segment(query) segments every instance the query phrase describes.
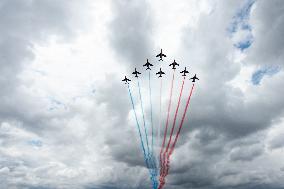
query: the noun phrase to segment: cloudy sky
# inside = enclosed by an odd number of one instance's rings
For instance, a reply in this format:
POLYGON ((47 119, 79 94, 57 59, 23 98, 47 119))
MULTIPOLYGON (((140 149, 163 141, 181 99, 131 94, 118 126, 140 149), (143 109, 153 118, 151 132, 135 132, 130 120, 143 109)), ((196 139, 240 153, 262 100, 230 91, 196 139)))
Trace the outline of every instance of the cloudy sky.
MULTIPOLYGON (((130 75, 135 66, 141 71, 147 57, 155 65, 154 72, 159 67, 155 55, 162 47, 168 56, 165 65, 174 59, 183 66, 188 66, 190 74, 197 73, 200 79, 196 86, 180 139, 171 161, 170 172, 165 189, 277 189, 284 188, 284 75, 283 69, 284 57, 284 0, 180 0, 175 2, 168 0, 35 0, 0 0, 0 177, 1 189, 112 189, 151 188, 149 176, 144 164, 133 113, 126 86, 120 81, 126 75, 130 75)), ((153 85, 154 119, 158 118, 158 88, 159 80, 154 78, 153 85)), ((165 110, 169 93, 167 86, 169 81, 165 78, 162 103, 165 110)), ((142 77, 142 95, 146 95, 146 88, 145 73, 142 77)), ((145 105, 146 118, 149 118, 149 107, 145 105)), ((178 78, 174 87, 179 88, 178 78)))

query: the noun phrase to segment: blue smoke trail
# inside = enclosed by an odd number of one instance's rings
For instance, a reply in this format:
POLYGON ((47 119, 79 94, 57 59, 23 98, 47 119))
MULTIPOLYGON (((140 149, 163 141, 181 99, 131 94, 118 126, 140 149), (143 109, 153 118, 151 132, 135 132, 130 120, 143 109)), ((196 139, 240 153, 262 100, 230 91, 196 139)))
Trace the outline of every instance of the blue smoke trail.
POLYGON ((132 105, 132 106, 134 113, 137 126, 140 138, 140 140, 144 156, 145 161, 148 169, 148 166, 149 168, 148 163, 146 153, 144 144, 142 136, 140 127, 137 116, 135 109, 134 102, 133 103, 133 98, 130 88, 129 83, 128 85, 128 90, 130 97, 132 105))
POLYGON ((134 113, 137 126, 139 134, 141 145, 144 157, 145 163, 147 167, 149 170, 151 176, 150 177, 153 185, 153 189, 157 189, 158 185, 155 175, 150 168, 149 164, 149 160, 146 154, 146 152, 142 136, 140 127, 137 116, 135 109, 133 98, 130 88, 129 83, 128 86, 128 90, 131 101, 132 106, 134 113))
POLYGON ((153 183, 153 187, 156 188, 155 185, 157 185, 155 170, 155 163, 153 162, 149 147, 147 128, 146 127, 144 111, 142 98, 141 91, 140 83, 138 79, 137 82, 138 80, 138 88, 140 100, 140 102, 142 113, 143 123, 145 136, 146 140, 147 148, 147 157, 149 169, 150 169, 151 179, 153 183))

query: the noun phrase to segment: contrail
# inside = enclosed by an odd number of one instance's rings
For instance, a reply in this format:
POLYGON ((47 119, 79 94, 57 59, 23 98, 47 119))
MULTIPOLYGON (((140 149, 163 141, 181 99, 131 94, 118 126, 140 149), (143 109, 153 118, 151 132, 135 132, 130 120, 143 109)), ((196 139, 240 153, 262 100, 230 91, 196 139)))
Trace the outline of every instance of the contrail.
POLYGON ((164 131, 164 135, 163 142, 161 147, 160 156, 160 166, 161 170, 160 173, 163 173, 163 167, 164 169, 163 164, 162 156, 164 145, 165 147, 165 143, 168 127, 169 121, 169 117, 171 106, 172 95, 173 87, 175 76, 175 69, 173 72, 172 78, 170 91, 170 95, 168 107, 167 114, 166 126, 164 131))
POLYGON ((144 157, 144 160, 147 167, 148 170, 149 168, 150 178, 151 180, 153 185, 153 189, 156 189, 158 184, 156 180, 155 176, 150 169, 149 162, 148 163, 149 159, 148 160, 147 156, 144 143, 143 140, 140 127, 135 109, 133 98, 130 88, 129 83, 128 85, 128 90, 131 101, 133 111, 135 116, 136 124, 138 129, 141 145, 144 157))

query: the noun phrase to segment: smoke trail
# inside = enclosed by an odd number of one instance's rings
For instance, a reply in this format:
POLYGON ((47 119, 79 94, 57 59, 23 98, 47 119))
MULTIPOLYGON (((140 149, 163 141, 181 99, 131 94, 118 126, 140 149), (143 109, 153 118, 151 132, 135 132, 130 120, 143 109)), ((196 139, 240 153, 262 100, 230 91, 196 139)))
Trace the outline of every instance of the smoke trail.
POLYGON ((137 116, 135 109, 133 98, 130 88, 129 83, 128 86, 128 90, 132 105, 133 110, 135 117, 137 127, 139 134, 141 145, 143 152, 144 158, 147 168, 149 168, 148 161, 147 162, 147 157, 144 144, 142 136, 140 127, 137 116))
POLYGON ((172 137, 176 123, 177 116, 181 100, 183 89, 184 87, 185 77, 182 82, 181 90, 180 91, 180 95, 179 95, 177 107, 175 112, 173 124, 170 135, 170 138, 167 145, 166 149, 166 153, 167 153, 172 139, 172 137))
MULTIPOLYGON (((158 134, 157 139, 158 137, 157 146, 158 148, 160 145, 160 141, 161 135, 160 131, 162 123, 161 120, 162 104, 162 97, 161 99, 162 93, 162 86, 163 82, 161 81, 163 81, 161 77, 160 84, 160 90, 159 105, 159 121, 158 134)), ((158 167, 160 167, 160 163, 158 158, 157 156, 157 161, 158 167)), ((158 155, 158 152, 157 153, 158 155)))
POLYGON ((185 117, 189 104, 192 94, 194 88, 194 84, 193 84, 188 97, 186 104, 185 110, 184 110, 181 122, 173 144, 172 145, 169 154, 167 156, 165 161, 166 161, 162 177, 160 177, 160 181, 159 188, 157 189, 162 189, 165 183, 165 179, 168 174, 170 166, 170 158, 173 152, 177 141, 182 127, 184 122, 185 117))
POLYGON ((153 183, 153 187, 155 188, 157 184, 156 178, 155 174, 156 176, 155 169, 156 165, 155 162, 151 156, 150 149, 149 150, 148 134, 145 121, 145 117, 142 98, 141 91, 141 89, 139 79, 138 81, 138 88, 139 92, 140 102, 142 113, 143 123, 145 136, 146 140, 147 150, 147 157, 149 169, 150 169, 151 179, 153 183))
POLYGON ((158 169, 157 167, 156 160, 154 152, 154 135, 153 122, 152 103, 151 82, 151 76, 150 71, 148 72, 149 90, 150 103, 151 119, 151 128, 152 132, 151 137, 152 135, 151 148, 151 158, 150 158, 153 164, 153 173, 156 178, 158 174, 158 169))
POLYGON ((164 167, 165 165, 164 169, 164 173, 161 173, 164 175, 160 175, 160 177, 159 181, 160 181, 158 189, 162 189, 166 182, 165 177, 166 179, 167 173, 168 175, 170 161, 170 157, 167 156, 165 160, 163 161, 165 161, 164 165, 165 163, 164 167))
POLYGON ((173 152, 177 141, 178 140, 181 129, 182 128, 185 117, 189 104, 192 94, 195 84, 193 83, 190 93, 190 95, 188 97, 186 105, 182 118, 181 122, 179 126, 178 132, 177 133, 173 144, 169 153, 170 156, 173 152))
POLYGON ((144 143, 143 140, 140 127, 135 109, 133 98, 130 88, 129 83, 128 85, 128 89, 129 95, 131 100, 132 108, 134 112, 136 123, 139 134, 141 145, 144 157, 144 160, 147 167, 148 170, 149 168, 150 178, 152 182, 153 188, 153 189, 157 189, 158 184, 157 182, 155 172, 154 174, 150 168, 149 163, 149 158, 148 160, 147 156, 144 143))
POLYGON ((175 71, 174 69, 171 83, 170 94, 169 102, 168 106, 167 115, 166 126, 164 131, 164 135, 163 142, 161 147, 160 156, 160 165, 161 171, 160 169, 160 174, 163 173, 164 166, 163 165, 163 160, 162 156, 164 145, 165 147, 165 142, 168 128, 169 118, 170 111, 171 107, 172 94, 174 81, 175 75, 175 71))
POLYGON ((145 118, 144 113, 143 104, 141 92, 141 89, 139 79, 138 82, 138 86, 140 101, 141 108, 142 112, 143 122, 145 137, 146 137, 147 151, 148 153, 147 154, 149 159, 149 155, 150 149, 149 151, 148 137, 147 130, 145 122, 145 118))
POLYGON ((169 147, 171 143, 173 133, 175 128, 177 116, 180 105, 182 94, 184 86, 185 78, 184 76, 184 79, 183 79, 181 88, 178 100, 178 102, 175 112, 173 124, 171 130, 170 137, 165 151, 163 155, 164 160, 167 153, 168 153, 169 147))
POLYGON ((148 74, 149 86, 149 90, 150 104, 151 118, 151 122, 152 138, 151 144, 152 156, 154 153, 153 149, 154 143, 154 135, 153 124, 153 120, 152 105, 152 101, 151 86, 151 75, 149 70, 148 74))

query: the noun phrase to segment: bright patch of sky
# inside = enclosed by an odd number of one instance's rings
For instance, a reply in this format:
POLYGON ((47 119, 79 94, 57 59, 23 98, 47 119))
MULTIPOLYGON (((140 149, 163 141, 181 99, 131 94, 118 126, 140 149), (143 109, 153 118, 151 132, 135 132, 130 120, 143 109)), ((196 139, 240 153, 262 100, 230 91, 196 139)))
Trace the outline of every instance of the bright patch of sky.
POLYGON ((184 41, 180 41, 182 32, 186 27, 193 28, 197 28, 199 19, 201 14, 209 14, 213 11, 214 3, 209 1, 203 0, 195 1, 197 0, 182 0, 177 3, 174 3, 170 0, 165 0, 161 3, 160 1, 148 1, 152 6, 153 11, 154 25, 153 31, 155 44, 157 46, 162 47, 172 54, 174 55, 180 49, 178 48, 184 41))
POLYGON ((251 10, 255 2, 255 0, 247 0, 242 7, 238 10, 236 14, 233 18, 233 20, 228 29, 229 32, 232 40, 234 44, 234 46, 242 51, 250 47, 253 42, 253 36, 251 31, 252 29, 250 24, 249 21, 251 10))
POLYGON ((275 66, 276 67, 269 67, 260 69, 256 71, 252 74, 251 80, 254 85, 259 85, 264 76, 271 76, 279 72, 280 70, 280 68, 275 66))
POLYGON ((36 147, 41 147, 42 145, 42 141, 35 139, 31 139, 33 140, 29 140, 28 143, 30 145, 36 147))

